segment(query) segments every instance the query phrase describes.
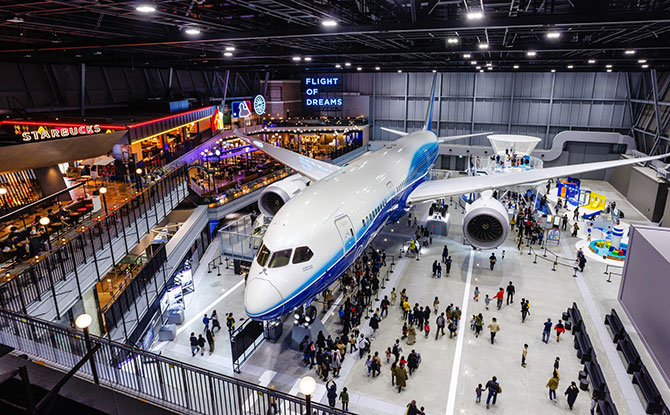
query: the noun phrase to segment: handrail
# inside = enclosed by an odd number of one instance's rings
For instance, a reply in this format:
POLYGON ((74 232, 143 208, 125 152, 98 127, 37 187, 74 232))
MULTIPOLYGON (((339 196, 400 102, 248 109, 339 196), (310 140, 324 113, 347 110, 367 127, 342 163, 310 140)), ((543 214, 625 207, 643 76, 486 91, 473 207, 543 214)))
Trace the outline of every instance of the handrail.
MULTIPOLYGON (((180 413, 236 415, 250 413, 263 415, 269 412, 273 400, 282 413, 305 413, 305 399, 236 378, 191 365, 108 339, 90 335, 92 345, 100 347, 93 357, 101 385, 176 411, 180 413)), ((87 348, 80 331, 16 312, 0 309, 0 339, 2 343, 30 356, 43 361, 46 365, 60 369, 71 367, 86 354, 87 348)), ((321 415, 344 415, 352 413, 312 402, 311 407, 321 415)), ((75 376, 89 381, 93 379, 90 365, 86 363, 75 376)))
POLYGON ((63 189, 48 196, 46 196, 36 201, 22 207, 16 210, 10 212, 0 217, 0 223, 12 218, 17 215, 21 216, 23 211, 29 209, 42 203, 47 200, 60 196, 60 195, 75 189, 84 185, 87 182, 82 182, 64 189, 63 189))

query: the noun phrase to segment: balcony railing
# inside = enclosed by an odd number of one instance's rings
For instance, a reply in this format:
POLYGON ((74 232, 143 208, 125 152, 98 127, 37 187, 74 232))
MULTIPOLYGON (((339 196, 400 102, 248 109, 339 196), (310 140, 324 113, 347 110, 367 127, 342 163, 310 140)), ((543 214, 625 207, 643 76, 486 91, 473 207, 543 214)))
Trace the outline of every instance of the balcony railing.
MULTIPOLYGON (((93 356, 101 385, 180 413, 191 414, 241 415, 277 413, 272 410, 271 402, 275 403, 280 414, 301 415, 307 413, 304 399, 231 377, 196 367, 123 344, 91 335, 92 346, 99 345, 100 349, 93 356)), ((0 342, 50 366, 60 370, 70 370, 87 352, 85 341, 81 332, 64 326, 5 310, 0 310, 0 342)), ((344 415, 349 413, 317 403, 311 403, 313 413, 319 415, 344 415)), ((76 375, 91 382, 92 378, 90 364, 86 363, 76 375)))
MULTIPOLYGON (((60 243, 44 256, 35 258, 29 267, 14 275, 10 274, 0 277, 0 307, 20 312, 27 313, 29 305, 52 293, 57 318, 61 319, 61 311, 56 296, 56 284, 74 276, 79 297, 82 296, 79 271, 83 266, 93 262, 99 280, 105 271, 100 269, 100 255, 111 258, 112 265, 116 263, 113 244, 117 238, 124 242, 123 256, 135 245, 133 233, 138 244, 140 239, 140 228, 143 228, 142 233, 146 232, 159 221, 158 212, 162 209, 162 218, 185 197, 188 191, 186 187, 188 176, 186 165, 181 165, 127 201, 123 205, 112 208, 106 216, 100 216, 92 226, 79 228, 77 234, 70 239, 60 243), (142 222, 146 223, 145 229, 142 222)), ((122 257, 117 251, 118 259, 122 257)))

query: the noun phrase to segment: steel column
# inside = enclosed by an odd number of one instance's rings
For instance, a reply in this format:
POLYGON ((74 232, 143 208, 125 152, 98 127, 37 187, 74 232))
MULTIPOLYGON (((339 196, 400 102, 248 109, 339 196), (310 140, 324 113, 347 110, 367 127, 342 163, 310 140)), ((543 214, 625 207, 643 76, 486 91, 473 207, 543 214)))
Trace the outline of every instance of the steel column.
POLYGON ((650 156, 653 156, 660 142, 661 138, 661 124, 659 107, 658 102, 658 95, 657 74, 655 69, 651 69, 651 80, 653 97, 654 105, 654 109, 656 124, 656 131, 654 143, 649 153, 650 156))
POLYGON ((86 69, 85 63, 81 63, 80 70, 80 116, 85 116, 85 105, 86 89, 85 85, 86 85, 85 77, 86 69))

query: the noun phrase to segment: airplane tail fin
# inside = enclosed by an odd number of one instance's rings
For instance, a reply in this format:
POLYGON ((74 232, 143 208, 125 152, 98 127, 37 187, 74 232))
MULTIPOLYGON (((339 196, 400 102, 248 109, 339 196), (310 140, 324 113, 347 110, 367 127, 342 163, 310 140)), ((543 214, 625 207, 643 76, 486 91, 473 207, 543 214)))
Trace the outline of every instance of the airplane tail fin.
POLYGON ((434 76, 431 90, 431 94, 429 103, 426 114, 424 123, 423 130, 426 131, 431 129, 433 110, 433 105, 434 101, 437 82, 437 73, 435 73, 434 76))

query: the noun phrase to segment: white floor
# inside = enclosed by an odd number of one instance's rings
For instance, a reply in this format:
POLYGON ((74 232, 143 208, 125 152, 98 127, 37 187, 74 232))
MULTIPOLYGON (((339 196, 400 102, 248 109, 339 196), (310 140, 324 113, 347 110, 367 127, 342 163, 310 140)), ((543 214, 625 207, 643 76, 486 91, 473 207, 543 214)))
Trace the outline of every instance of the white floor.
MULTIPOLYGON (((641 403, 603 322, 605 314, 614 306, 619 312, 644 361, 651 367, 653 363, 617 302, 619 277, 613 277, 611 283, 606 282, 605 265, 591 258, 584 272, 573 278, 573 269, 559 266, 555 272, 551 272, 551 263, 540 259, 534 264, 534 255, 518 252, 511 238, 495 251, 499 259, 494 271, 489 270, 488 259, 490 252, 479 252, 460 244, 461 209, 451 208, 450 235, 446 238, 434 238, 433 245, 424 250, 421 260, 396 258, 395 270, 386 284, 386 293, 394 286, 399 290, 406 288, 411 302, 430 306, 438 295, 442 311, 450 302, 464 310, 459 335, 452 339, 419 336, 414 346, 403 345, 405 356, 414 348, 422 354, 422 364, 401 393, 391 386, 389 367, 384 361, 381 376, 369 379, 364 363, 353 354, 347 356, 337 382, 338 390, 347 385, 351 396, 350 411, 361 414, 403 414, 408 401, 415 399, 430 415, 441 414, 486 413, 485 405, 475 403, 475 387, 496 375, 503 389, 496 404, 488 411, 500 414, 559 414, 569 410, 563 393, 583 368, 576 356, 572 335, 567 332, 558 344, 554 334, 548 345, 541 342, 542 323, 549 317, 555 322, 574 300, 580 308, 619 414, 643 414, 641 403), (475 302, 472 297, 473 287, 478 286, 482 294, 494 295, 498 287, 504 287, 512 280, 517 292, 513 303, 499 310, 486 310, 483 301, 475 302), (495 316, 502 327, 494 345, 490 345, 488 329, 477 339, 469 327, 470 315, 482 312, 486 324, 495 316), (451 276, 440 279, 431 278, 431 263, 440 257, 445 242, 449 247, 453 262, 451 276), (551 376, 554 359, 560 357, 560 382, 557 404, 548 400, 546 384, 551 376), (530 299, 531 316, 522 325, 519 304, 521 297, 530 299), (524 342, 529 345, 528 366, 523 368, 519 365, 524 342)), ((218 241, 209 248, 194 276, 196 291, 186 297, 186 324, 180 326, 177 341, 155 345, 155 351, 184 362, 233 376, 227 330, 225 326, 225 313, 233 312, 238 322, 243 316, 243 279, 221 265, 221 274, 207 272, 207 262, 218 253, 218 241), (202 333, 202 315, 217 310, 224 328, 217 337, 217 346, 213 355, 191 356, 188 338, 191 332, 202 333)), ((236 376, 291 393, 297 393, 297 382, 303 376, 313 373, 302 365, 300 353, 290 350, 285 343, 291 326, 288 321, 284 327, 284 337, 277 343, 264 342, 236 376)), ((401 313, 396 305, 382 323, 371 349, 382 354, 401 334, 401 313)), ((394 255, 413 232, 403 221, 382 231, 373 245, 394 255)), ((617 201, 617 206, 626 213, 626 218, 643 223, 644 217, 631 206, 606 182, 584 181, 582 185, 617 201)), ((577 239, 564 232, 560 246, 551 249, 558 255, 574 258, 577 239)), ((577 398, 574 413, 587 414, 590 403, 590 394, 582 391, 577 398)), ((334 337, 338 334, 337 315, 325 314, 325 325, 334 337)), ((666 400, 670 401, 670 392, 653 367, 652 373, 666 400)), ((321 384, 313 398, 325 402, 325 390, 321 384)))

